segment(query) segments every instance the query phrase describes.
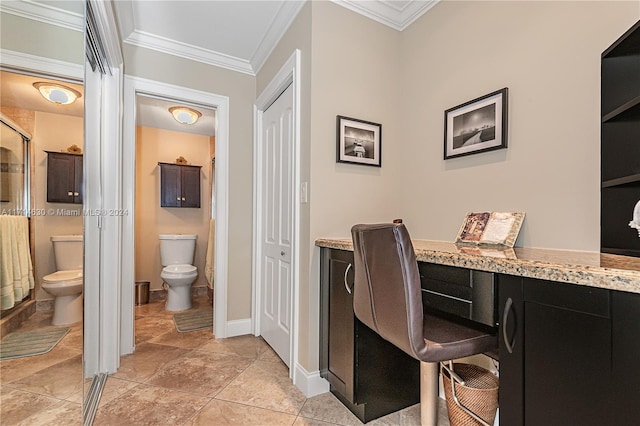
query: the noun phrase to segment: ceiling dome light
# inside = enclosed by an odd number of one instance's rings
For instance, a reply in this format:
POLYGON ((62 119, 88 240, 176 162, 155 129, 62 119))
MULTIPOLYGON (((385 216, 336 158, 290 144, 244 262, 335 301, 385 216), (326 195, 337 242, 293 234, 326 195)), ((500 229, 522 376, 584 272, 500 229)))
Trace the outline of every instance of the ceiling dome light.
POLYGON ((169 108, 169 110, 177 122, 184 124, 188 124, 190 125, 195 123, 202 115, 199 111, 186 107, 179 107, 176 106, 169 108))
POLYGON ((65 105, 73 103, 77 98, 81 97, 81 93, 69 87, 54 83, 42 82, 37 82, 32 84, 40 93, 44 98, 53 103, 65 105))

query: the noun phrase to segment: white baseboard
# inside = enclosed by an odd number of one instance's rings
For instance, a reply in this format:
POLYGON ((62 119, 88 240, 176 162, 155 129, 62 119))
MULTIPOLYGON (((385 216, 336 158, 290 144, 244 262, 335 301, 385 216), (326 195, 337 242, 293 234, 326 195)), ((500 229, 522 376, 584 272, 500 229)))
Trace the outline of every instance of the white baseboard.
POLYGON ((250 334, 252 333, 251 318, 245 319, 228 321, 226 325, 226 337, 231 337, 250 334))
POLYGON ((309 372, 299 364, 295 364, 295 380, 294 385, 303 392, 304 395, 308 398, 320 394, 325 393, 329 391, 329 382, 320 376, 319 371, 309 372))

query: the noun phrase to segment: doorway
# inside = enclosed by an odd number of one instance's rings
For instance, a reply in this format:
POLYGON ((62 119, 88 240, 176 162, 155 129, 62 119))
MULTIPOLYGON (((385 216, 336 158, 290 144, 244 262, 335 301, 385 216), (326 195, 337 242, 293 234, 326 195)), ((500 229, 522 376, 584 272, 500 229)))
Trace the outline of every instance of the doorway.
MULTIPOLYGON (((135 349, 134 320, 134 285, 136 278, 135 264, 136 206, 135 193, 132 189, 136 187, 136 123, 140 112, 135 102, 139 96, 158 99, 167 99, 197 107, 215 110, 215 155, 216 159, 215 176, 215 240, 213 300, 213 318, 216 337, 226 337, 227 248, 228 182, 227 158, 228 146, 228 98, 217 95, 158 82, 129 76, 125 78, 124 90, 123 159, 123 178, 124 208, 131 212, 125 219, 123 226, 122 267, 122 276, 123 289, 121 303, 122 308, 121 313, 121 355, 132 353, 135 349)), ((205 277, 205 268, 197 272, 205 277)), ((196 159, 204 165, 203 159, 196 159)))
MULTIPOLYGON (((215 110, 196 105, 187 104, 182 100, 153 97, 137 94, 136 101, 135 276, 137 299, 144 299, 145 294, 140 289, 150 289, 147 302, 161 302, 165 319, 141 318, 144 307, 136 307, 135 333, 137 343, 174 330, 173 314, 180 319, 183 315, 179 311, 198 311, 198 315, 208 315, 208 322, 212 320, 212 295, 208 296, 214 284, 213 276, 206 272, 213 269, 215 226, 210 205, 212 201, 212 159, 215 154, 215 110), (165 276, 163 267, 175 268, 177 263, 196 267, 192 282, 185 283, 186 278, 179 278, 180 284, 165 276), (193 112, 196 121, 190 124, 178 121, 172 113, 177 108, 189 108, 187 112, 193 112), (172 245, 177 246, 177 251, 170 249, 172 245)), ((136 300, 136 305, 142 304, 145 300, 136 300)))
POLYGON ((307 387, 298 381, 306 379, 305 371, 298 364, 298 342, 300 239, 300 204, 309 201, 302 195, 307 184, 300 185, 300 102, 301 86, 300 73, 301 55, 297 48, 256 101, 254 112, 255 133, 254 142, 254 210, 252 312, 254 335, 265 335, 265 339, 283 356, 290 359, 285 361, 289 367, 289 375, 299 388, 307 387), (269 159, 268 139, 269 118, 268 109, 277 104, 283 92, 287 101, 276 115, 288 118, 286 130, 290 139, 288 166, 286 172, 269 159), (263 178, 266 172, 282 185, 286 181, 288 196, 285 204, 276 211, 270 208, 267 192, 270 185, 266 185, 263 178), (282 244, 273 249, 263 242, 276 238, 270 235, 275 228, 265 223, 267 219, 280 221, 283 214, 289 219, 285 234, 287 238, 278 238, 282 244), (269 335, 275 329, 279 329, 277 343, 269 342, 269 335), (273 268, 274 264, 282 267, 278 273, 273 268), (278 291, 271 285, 278 281, 278 291), (274 321, 268 317, 279 318, 274 321))

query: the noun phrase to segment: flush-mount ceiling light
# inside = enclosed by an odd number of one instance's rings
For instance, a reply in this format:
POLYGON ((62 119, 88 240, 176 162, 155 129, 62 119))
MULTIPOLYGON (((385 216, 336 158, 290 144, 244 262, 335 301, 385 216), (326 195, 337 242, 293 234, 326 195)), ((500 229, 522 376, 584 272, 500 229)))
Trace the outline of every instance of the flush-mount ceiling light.
POLYGON ((184 124, 194 124, 202 115, 200 112, 194 109, 186 107, 181 107, 176 106, 168 108, 171 113, 177 122, 184 124))
POLYGON ((81 97, 81 93, 69 87, 54 83, 44 82, 37 82, 32 84, 40 93, 44 98, 53 103, 65 105, 73 103, 78 97, 81 97))

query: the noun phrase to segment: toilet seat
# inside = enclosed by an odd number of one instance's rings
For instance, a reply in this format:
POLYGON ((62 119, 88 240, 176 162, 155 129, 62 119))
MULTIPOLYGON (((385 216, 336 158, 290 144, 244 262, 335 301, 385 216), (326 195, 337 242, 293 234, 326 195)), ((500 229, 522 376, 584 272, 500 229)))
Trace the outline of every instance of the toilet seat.
POLYGON ((81 269, 76 270, 58 271, 43 277, 43 283, 49 286, 82 284, 83 280, 83 270, 81 269))
POLYGON ((177 278, 187 276, 193 274, 197 274, 197 267, 192 265, 170 265, 163 268, 161 275, 164 278, 168 278, 175 277, 177 278))

